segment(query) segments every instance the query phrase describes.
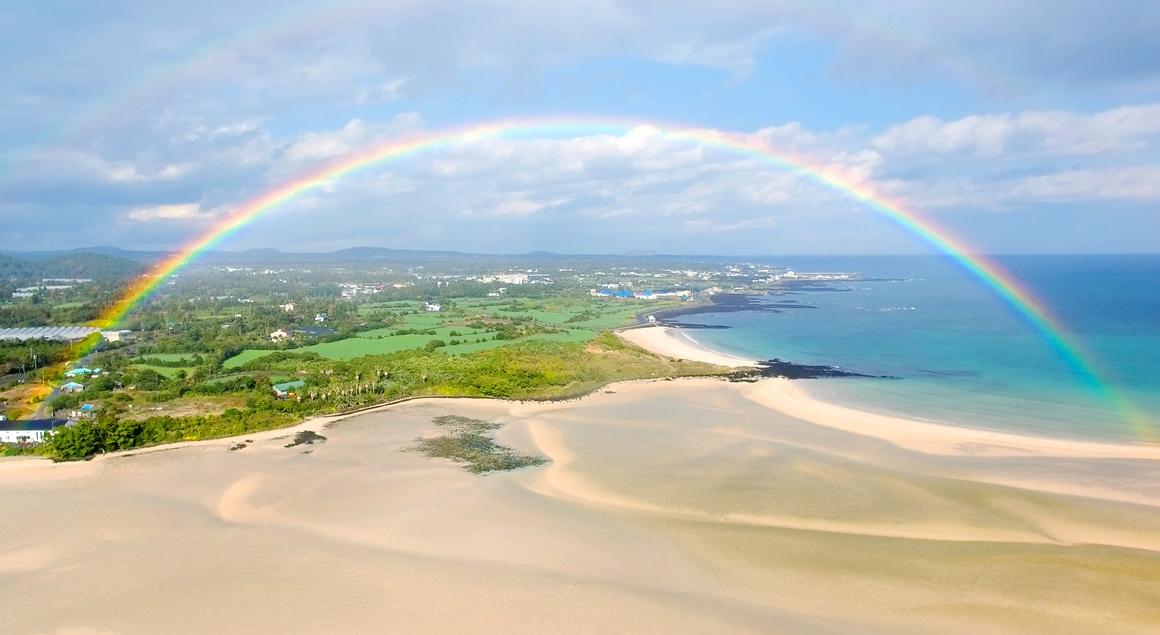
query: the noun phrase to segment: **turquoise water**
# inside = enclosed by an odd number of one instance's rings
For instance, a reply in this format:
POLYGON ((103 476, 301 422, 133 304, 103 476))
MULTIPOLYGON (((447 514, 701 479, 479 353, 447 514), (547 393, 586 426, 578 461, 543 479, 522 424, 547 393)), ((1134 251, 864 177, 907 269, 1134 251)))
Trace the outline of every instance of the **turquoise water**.
POLYGON ((1151 420, 1150 426, 1129 423, 1103 393, 1069 367, 1041 335, 992 292, 945 257, 921 257, 787 258, 769 262, 799 270, 855 270, 865 277, 902 278, 892 282, 856 282, 837 287, 844 291, 804 292, 789 297, 818 308, 771 313, 750 312, 696 315, 687 321, 731 327, 723 330, 697 330, 689 334, 711 347, 751 357, 780 358, 802 363, 831 364, 859 372, 900 376, 901 381, 824 379, 809 384, 812 394, 877 410, 963 424, 1048 435, 1160 441, 1156 413, 1160 411, 1160 256, 1028 256, 999 258, 1000 262, 1040 298, 1084 346, 1102 381, 1151 420))

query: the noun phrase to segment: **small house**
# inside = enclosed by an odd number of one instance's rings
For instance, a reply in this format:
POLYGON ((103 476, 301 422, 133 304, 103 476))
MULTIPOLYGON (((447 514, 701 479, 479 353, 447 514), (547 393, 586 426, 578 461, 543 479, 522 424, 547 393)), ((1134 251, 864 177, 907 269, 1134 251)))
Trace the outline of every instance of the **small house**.
POLYGON ((93 418, 96 412, 95 404, 87 403, 70 412, 70 418, 74 420, 89 419, 93 418))
POLYGON ((67 425, 67 419, 51 419, 17 420, 0 420, 0 443, 14 443, 19 444, 43 442, 46 434, 55 428, 67 425))
POLYGON ((291 394, 297 390, 305 386, 306 382, 302 380, 295 380, 297 381, 286 382, 272 385, 275 396, 280 399, 286 399, 291 394))
POLYGON ((442 306, 438 303, 426 302, 425 305, 425 310, 428 312, 439 312, 442 310, 442 306))
POLYGON ((284 329, 279 329, 269 334, 269 339, 273 342, 278 342, 283 341, 290 337, 290 332, 284 329))
POLYGON ((64 373, 64 376, 68 378, 79 377, 92 375, 95 371, 87 368, 79 367, 78 368, 74 368, 64 373))
POLYGON ((74 381, 70 381, 60 387, 60 391, 69 394, 78 393, 84 390, 84 385, 74 381))

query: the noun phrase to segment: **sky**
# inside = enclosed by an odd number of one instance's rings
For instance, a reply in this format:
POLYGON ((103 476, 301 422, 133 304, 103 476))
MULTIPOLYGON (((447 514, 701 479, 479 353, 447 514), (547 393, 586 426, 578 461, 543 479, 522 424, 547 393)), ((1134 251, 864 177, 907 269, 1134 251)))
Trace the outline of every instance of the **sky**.
POLYGON ((679 0, 305 2, 197 0, 77 2, 44 0, 0 5, 0 250, 18 251, 108 245, 136 249, 175 249, 204 233, 255 197, 346 157, 390 142, 493 121, 542 117, 631 120, 624 129, 478 137, 370 167, 292 199, 220 244, 220 248, 320 251, 359 246, 511 253, 544 250, 572 253, 646 252, 739 255, 925 253, 926 244, 851 197, 766 162, 658 133, 659 128, 718 131, 806 159, 891 198, 984 253, 1160 253, 1160 3, 1148 0, 877 1, 679 0))

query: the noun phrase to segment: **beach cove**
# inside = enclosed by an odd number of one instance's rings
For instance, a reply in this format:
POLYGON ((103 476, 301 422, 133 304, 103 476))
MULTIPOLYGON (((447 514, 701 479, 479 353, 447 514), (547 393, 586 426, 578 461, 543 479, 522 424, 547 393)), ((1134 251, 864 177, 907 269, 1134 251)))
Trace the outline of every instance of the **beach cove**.
MULTIPOLYGON (((6 615, 11 631, 120 633, 233 631, 460 632, 499 628, 572 632, 1155 632, 1160 623, 1160 447, 1048 439, 880 418, 818 401, 798 382, 772 379, 751 383, 689 379, 616 384, 578 401, 552 403, 419 399, 344 418, 316 419, 292 428, 232 439, 165 446, 63 465, 22 458, 0 462, 0 489, 10 511, 0 521, 0 581, 23 594, 6 615), (501 423, 498 442, 551 461, 543 466, 474 476, 451 462, 408 451, 417 437, 432 435, 434 418, 451 413, 501 423), (286 448, 296 431, 324 434, 326 442, 286 448)), ((697 347, 654 328, 644 336, 697 347)))

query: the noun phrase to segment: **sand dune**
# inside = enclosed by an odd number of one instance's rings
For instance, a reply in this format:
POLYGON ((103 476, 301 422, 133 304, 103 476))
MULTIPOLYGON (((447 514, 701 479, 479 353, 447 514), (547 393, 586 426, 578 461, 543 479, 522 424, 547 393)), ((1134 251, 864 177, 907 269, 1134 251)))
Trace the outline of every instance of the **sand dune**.
POLYGON ((809 400, 778 382, 741 384, 706 379, 628 383, 569 404, 519 404, 479 400, 419 400, 342 420, 316 420, 299 427, 321 431, 329 440, 311 447, 284 448, 289 429, 258 434, 245 450, 228 451, 231 440, 189 444, 63 465, 28 460, 0 461, 0 491, 9 512, 0 518, 0 583, 22 595, 4 614, 10 632, 318 632, 458 632, 488 630, 572 632, 1154 632, 1160 625, 1160 505, 1124 502, 1124 495, 1147 501, 1148 483, 1160 482, 1160 462, 1143 454, 1129 459, 1100 445, 971 454, 956 451, 958 436, 927 446, 938 430, 926 431, 915 448, 897 436, 790 417, 794 399, 809 400), (417 436, 433 434, 432 417, 451 412, 503 422, 500 442, 551 457, 549 466, 481 476, 407 450, 417 436), (1055 490, 1086 479, 1100 484, 1084 495, 1055 490))

